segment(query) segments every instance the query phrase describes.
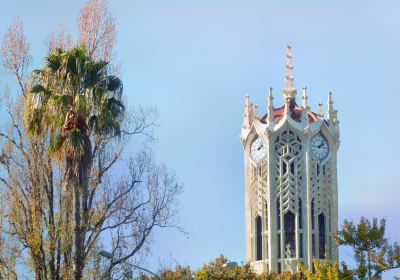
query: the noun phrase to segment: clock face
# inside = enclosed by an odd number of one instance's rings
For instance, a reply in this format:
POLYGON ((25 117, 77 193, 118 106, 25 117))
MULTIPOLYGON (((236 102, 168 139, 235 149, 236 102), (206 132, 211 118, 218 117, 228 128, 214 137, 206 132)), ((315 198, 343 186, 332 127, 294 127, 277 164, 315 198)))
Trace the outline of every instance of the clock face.
POLYGON ((259 137, 255 139, 251 145, 251 155, 254 161, 258 163, 266 154, 266 146, 264 141, 259 137))
POLYGON ((329 152, 329 146, 327 141, 325 137, 320 134, 316 134, 311 140, 311 150, 316 157, 321 161, 325 159, 328 156, 329 152))

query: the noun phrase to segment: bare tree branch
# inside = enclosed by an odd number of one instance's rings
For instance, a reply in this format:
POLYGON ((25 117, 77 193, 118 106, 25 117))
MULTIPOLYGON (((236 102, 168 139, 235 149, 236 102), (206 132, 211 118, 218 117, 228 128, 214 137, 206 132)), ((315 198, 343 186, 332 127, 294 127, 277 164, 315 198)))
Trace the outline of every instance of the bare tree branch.
POLYGON ((22 25, 22 21, 18 18, 14 18, 10 26, 4 36, 2 42, 1 49, 0 47, 1 60, 4 68, 9 72, 14 75, 16 79, 21 91, 24 98, 26 95, 25 78, 27 69, 31 59, 29 53, 29 44, 26 39, 24 33, 22 25))

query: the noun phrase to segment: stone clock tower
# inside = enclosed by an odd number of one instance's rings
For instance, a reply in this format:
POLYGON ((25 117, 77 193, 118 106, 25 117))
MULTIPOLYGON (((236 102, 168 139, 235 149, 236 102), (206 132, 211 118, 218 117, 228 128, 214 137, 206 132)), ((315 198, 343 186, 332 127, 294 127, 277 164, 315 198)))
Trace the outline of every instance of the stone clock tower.
POLYGON ((245 207, 246 229, 246 260, 250 262, 257 272, 271 271, 280 272, 289 270, 296 271, 299 263, 303 263, 307 268, 311 267, 313 259, 326 259, 332 261, 338 260, 338 249, 333 237, 338 228, 338 194, 337 171, 337 152, 339 145, 339 122, 337 118, 337 112, 333 107, 332 94, 328 94, 326 117, 320 102, 317 112, 313 112, 307 104, 307 89, 303 86, 300 104, 296 102, 297 91, 293 83, 293 70, 291 48, 288 46, 285 82, 283 93, 284 105, 279 107, 274 107, 271 86, 269 89, 267 111, 266 115, 259 115, 258 106, 251 103, 249 95, 245 97, 244 119, 240 137, 244 148, 245 207))

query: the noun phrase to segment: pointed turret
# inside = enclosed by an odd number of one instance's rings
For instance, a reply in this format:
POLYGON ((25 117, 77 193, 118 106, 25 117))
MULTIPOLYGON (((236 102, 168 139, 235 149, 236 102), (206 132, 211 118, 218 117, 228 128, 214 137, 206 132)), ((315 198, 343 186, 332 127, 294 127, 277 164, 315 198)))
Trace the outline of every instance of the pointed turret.
POLYGON ((323 104, 321 102, 319 103, 318 104, 318 117, 323 118, 324 114, 323 113, 323 107, 322 109, 323 104))
POLYGON ((244 113, 243 115, 244 117, 242 128, 245 129, 250 129, 252 122, 252 106, 250 102, 250 97, 251 96, 247 95, 245 96, 244 113))
POLYGON ((308 111, 307 98, 308 100, 307 91, 307 87, 303 87, 302 90, 302 108, 301 106, 302 114, 302 122, 304 122, 307 126, 308 124, 308 111))
POLYGON ((340 123, 338 119, 338 114, 337 116, 338 112, 337 110, 334 110, 334 123, 335 125, 339 125, 339 123, 340 123))
POLYGON ((332 92, 330 91, 328 95, 327 106, 327 119, 330 125, 333 125, 335 121, 334 113, 333 104, 334 103, 332 99, 332 92))
POLYGON ((273 99, 272 90, 273 90, 271 86, 269 87, 268 100, 267 112, 268 118, 268 124, 271 126, 275 121, 274 114, 273 99))
POLYGON ((307 87, 303 87, 302 90, 302 108, 303 108, 307 109, 308 105, 307 103, 308 99, 307 92, 307 87))
POLYGON ((256 104, 254 104, 253 107, 252 116, 253 114, 253 119, 259 119, 258 109, 258 105, 256 104))
POLYGON ((290 99, 295 99, 297 92, 297 91, 294 87, 293 80, 294 82, 293 71, 292 56, 291 51, 291 47, 289 44, 287 47, 287 56, 286 54, 287 60, 286 66, 285 83, 285 87, 283 90, 283 95, 285 100, 290 99))

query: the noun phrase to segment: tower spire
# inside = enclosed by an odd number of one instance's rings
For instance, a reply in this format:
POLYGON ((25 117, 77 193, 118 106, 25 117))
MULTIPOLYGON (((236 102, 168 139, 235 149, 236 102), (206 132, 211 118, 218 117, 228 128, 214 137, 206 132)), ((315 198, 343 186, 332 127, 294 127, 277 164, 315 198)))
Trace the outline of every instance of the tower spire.
POLYGON ((268 123, 269 125, 273 124, 275 120, 274 115, 273 98, 272 92, 272 88, 270 85, 268 92, 268 105, 267 109, 268 123))
POLYGON ((304 86, 302 92, 302 108, 303 108, 307 109, 308 105, 307 102, 308 98, 307 93, 307 88, 308 87, 304 86))
POLYGON ((334 121, 334 111, 333 106, 332 93, 333 92, 329 91, 327 105, 328 105, 327 112, 327 116, 329 123, 329 124, 333 125, 334 121))
POLYGON ((297 91, 294 87, 293 83, 294 79, 293 74, 293 67, 292 60, 291 45, 287 45, 287 56, 286 54, 287 59, 286 66, 285 83, 285 87, 283 90, 283 95, 285 100, 288 99, 295 99, 297 92, 297 91))
POLYGON ((304 122, 307 126, 308 124, 308 109, 307 98, 308 100, 307 91, 307 87, 304 86, 302 89, 302 108, 301 106, 302 112, 302 122, 304 122))
POLYGON ((245 96, 244 113, 243 115, 244 117, 242 128, 245 129, 249 129, 252 123, 252 106, 250 102, 250 97, 251 96, 247 95, 245 96))
POLYGON ((322 102, 318 103, 318 116, 321 118, 323 118, 324 114, 323 116, 323 107, 322 109, 323 104, 321 103, 322 102))

